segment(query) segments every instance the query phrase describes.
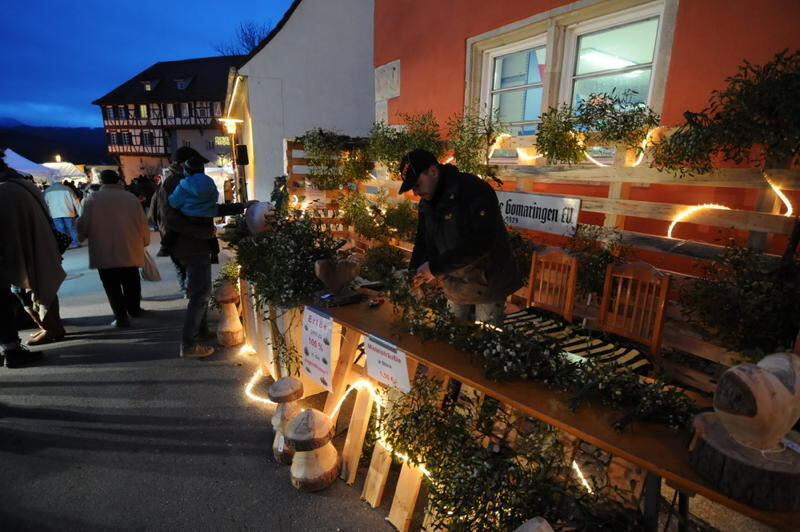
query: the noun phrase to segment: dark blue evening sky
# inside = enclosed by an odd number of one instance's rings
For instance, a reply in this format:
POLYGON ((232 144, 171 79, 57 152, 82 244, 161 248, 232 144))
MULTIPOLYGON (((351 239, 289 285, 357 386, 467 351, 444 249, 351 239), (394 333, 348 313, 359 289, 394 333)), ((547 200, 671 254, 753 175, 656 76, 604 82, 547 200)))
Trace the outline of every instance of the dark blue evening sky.
POLYGON ((3 22, 0 33, 0 118, 13 118, 30 125, 45 126, 102 126, 100 109, 90 103, 156 62, 218 55, 213 48, 216 43, 233 41, 236 29, 242 20, 276 25, 291 4, 291 0, 195 0, 191 1, 151 0, 120 1, 74 0, 3 0, 1 9, 3 22))

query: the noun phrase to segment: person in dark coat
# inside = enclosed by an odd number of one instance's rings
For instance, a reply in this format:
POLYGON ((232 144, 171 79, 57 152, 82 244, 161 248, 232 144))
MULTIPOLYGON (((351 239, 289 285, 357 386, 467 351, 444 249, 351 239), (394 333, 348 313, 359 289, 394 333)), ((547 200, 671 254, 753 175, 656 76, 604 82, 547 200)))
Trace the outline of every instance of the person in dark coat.
POLYGON ((411 190, 420 197, 418 228, 410 266, 417 271, 412 283, 419 285, 437 280, 441 283, 451 311, 457 319, 473 319, 498 325, 502 322, 505 298, 523 285, 511 251, 508 235, 501 215, 497 196, 490 185, 475 175, 460 172, 455 165, 440 165, 432 153, 422 149, 409 152, 402 160, 400 166, 403 180, 399 193, 411 190))
MULTIPOLYGON (((211 274, 211 263, 217 261, 218 248, 213 220, 209 218, 209 223, 201 224, 189 219, 177 209, 171 207, 169 201, 170 196, 184 177, 186 172, 186 162, 190 159, 198 158, 201 164, 209 161, 192 148, 182 147, 176 151, 173 162, 166 174, 165 180, 153 199, 150 211, 152 220, 156 222, 163 236, 167 231, 176 233, 168 248, 158 252, 168 254, 177 265, 186 273, 186 291, 189 300, 183 326, 180 356, 193 358, 204 357, 214 354, 214 348, 199 342, 204 337, 210 335, 207 320, 208 302, 210 298, 212 285, 211 274)), ((217 204, 216 216, 225 216, 243 213, 246 207, 256 202, 217 204)))

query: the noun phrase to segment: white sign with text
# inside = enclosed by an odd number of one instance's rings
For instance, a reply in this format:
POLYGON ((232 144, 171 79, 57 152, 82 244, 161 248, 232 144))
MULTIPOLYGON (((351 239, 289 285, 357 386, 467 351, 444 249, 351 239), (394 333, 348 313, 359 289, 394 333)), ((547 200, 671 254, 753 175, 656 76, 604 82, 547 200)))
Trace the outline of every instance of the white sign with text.
POLYGON ((333 320, 331 316, 310 306, 306 306, 303 315, 303 331, 302 335, 303 353, 302 357, 304 370, 307 376, 318 382, 329 391, 332 391, 331 346, 333 327, 333 320))
POLYGON ((573 236, 577 228, 577 221, 581 203, 581 199, 549 195, 513 192, 497 191, 501 214, 506 224, 515 227, 568 236, 573 236))
POLYGON ((365 351, 367 359, 367 375, 383 384, 396 388, 405 393, 409 393, 410 388, 406 355, 394 345, 382 339, 370 335, 365 337, 365 351))

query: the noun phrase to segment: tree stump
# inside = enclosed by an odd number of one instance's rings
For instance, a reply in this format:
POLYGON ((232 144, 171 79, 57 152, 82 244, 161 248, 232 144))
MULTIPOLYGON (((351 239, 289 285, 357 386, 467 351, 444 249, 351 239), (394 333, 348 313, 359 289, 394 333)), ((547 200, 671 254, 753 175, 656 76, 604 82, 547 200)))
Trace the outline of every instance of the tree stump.
MULTIPOLYGON (((690 461, 693 467, 724 494, 754 508, 771 511, 800 511, 800 453, 789 448, 779 452, 768 452, 742 445, 732 438, 715 413, 708 412, 697 415, 693 422, 695 433, 695 443, 690 456, 690 461)), ((800 445, 800 434, 791 431, 785 439, 800 445)))
POLYGON ((220 317, 217 329, 217 338, 221 345, 228 347, 238 345, 244 342, 245 336, 238 309, 236 308, 236 304, 239 300, 239 296, 238 292, 233 284, 227 281, 220 284, 215 293, 215 299, 220 307, 220 317))
POLYGON ((312 409, 306 409, 289 423, 286 428, 286 442, 295 452, 291 468, 291 480, 294 487, 304 491, 317 491, 328 487, 338 478, 341 466, 341 461, 336 450, 331 441, 335 428, 331 419, 320 411, 312 409))

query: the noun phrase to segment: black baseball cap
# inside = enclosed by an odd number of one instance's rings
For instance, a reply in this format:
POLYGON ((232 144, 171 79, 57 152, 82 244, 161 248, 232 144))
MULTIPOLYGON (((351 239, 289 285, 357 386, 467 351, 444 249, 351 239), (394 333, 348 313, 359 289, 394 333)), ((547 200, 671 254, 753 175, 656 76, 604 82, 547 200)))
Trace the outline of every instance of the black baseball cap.
POLYGON ((210 161, 203 156, 193 148, 187 146, 183 146, 178 148, 173 155, 173 162, 178 163, 183 163, 192 158, 197 158, 201 159, 203 163, 207 163, 210 161))
POLYGON ((430 168, 433 165, 437 165, 438 161, 432 152, 422 149, 417 149, 410 152, 404 156, 399 165, 402 182, 399 192, 400 194, 412 189, 417 182, 420 175, 430 168))

